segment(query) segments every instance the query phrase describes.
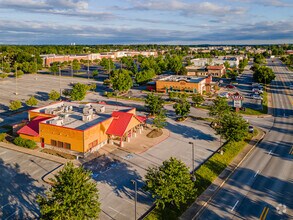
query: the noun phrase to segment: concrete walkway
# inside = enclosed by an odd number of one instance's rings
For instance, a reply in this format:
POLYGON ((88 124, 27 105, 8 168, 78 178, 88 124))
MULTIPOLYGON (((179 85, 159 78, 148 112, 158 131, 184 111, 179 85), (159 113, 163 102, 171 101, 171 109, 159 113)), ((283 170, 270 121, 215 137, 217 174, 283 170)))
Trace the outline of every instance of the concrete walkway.
POLYGON ((213 182, 195 201, 182 215, 179 219, 182 220, 187 220, 196 219, 198 215, 202 212, 207 205, 217 193, 233 173, 243 161, 246 157, 262 139, 263 138, 265 134, 262 130, 258 130, 258 135, 251 140, 246 146, 233 160, 231 164, 226 167, 226 168, 213 182))

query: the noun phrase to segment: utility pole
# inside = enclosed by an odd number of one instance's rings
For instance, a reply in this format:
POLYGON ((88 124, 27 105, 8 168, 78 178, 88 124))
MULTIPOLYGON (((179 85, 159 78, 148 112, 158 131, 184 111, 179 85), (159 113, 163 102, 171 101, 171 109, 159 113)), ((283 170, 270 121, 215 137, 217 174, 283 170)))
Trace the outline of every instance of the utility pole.
POLYGON ((135 180, 131 180, 131 183, 134 184, 135 190, 135 220, 137 220, 137 181, 135 180))

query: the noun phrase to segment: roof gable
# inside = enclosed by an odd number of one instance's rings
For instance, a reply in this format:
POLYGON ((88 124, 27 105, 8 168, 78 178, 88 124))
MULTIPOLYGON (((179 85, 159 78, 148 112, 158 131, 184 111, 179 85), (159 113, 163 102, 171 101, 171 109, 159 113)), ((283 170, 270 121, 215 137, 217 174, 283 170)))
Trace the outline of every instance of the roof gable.
POLYGON ((31 136, 39 136, 39 124, 43 121, 49 118, 50 117, 46 117, 38 116, 35 118, 26 125, 21 128, 21 129, 16 132, 19 134, 23 134, 31 136))

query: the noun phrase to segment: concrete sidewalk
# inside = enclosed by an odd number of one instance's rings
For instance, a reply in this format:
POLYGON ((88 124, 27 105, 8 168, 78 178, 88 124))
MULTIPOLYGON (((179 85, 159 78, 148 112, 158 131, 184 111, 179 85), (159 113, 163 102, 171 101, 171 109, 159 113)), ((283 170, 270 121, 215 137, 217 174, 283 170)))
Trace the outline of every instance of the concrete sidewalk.
POLYGON ((76 160, 70 160, 56 156, 41 152, 39 149, 40 148, 34 149, 34 150, 18 146, 9 143, 1 142, 0 145, 0 147, 6 148, 12 150, 27 154, 38 157, 55 162, 62 164, 65 164, 70 161, 74 163, 77 166, 81 165, 80 164, 80 162, 76 160))
POLYGON ((195 201, 181 216, 179 219, 182 220, 187 220, 196 219, 198 215, 202 212, 207 205, 213 198, 225 183, 246 157, 254 148, 258 143, 260 141, 261 141, 265 134, 263 131, 258 129, 258 135, 251 140, 246 146, 233 160, 222 172, 213 182, 195 201))

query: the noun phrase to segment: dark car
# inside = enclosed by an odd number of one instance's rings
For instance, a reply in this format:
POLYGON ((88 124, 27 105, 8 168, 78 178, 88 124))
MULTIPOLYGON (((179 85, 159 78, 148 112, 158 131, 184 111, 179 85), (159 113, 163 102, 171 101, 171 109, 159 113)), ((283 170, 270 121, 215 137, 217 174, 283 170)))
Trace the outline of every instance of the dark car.
POLYGON ((253 133, 254 131, 254 127, 250 125, 248 128, 249 133, 253 133))
POLYGON ((230 89, 234 89, 236 87, 234 86, 229 84, 229 85, 226 86, 226 88, 230 89))

